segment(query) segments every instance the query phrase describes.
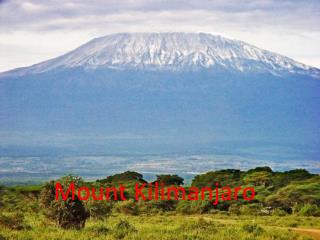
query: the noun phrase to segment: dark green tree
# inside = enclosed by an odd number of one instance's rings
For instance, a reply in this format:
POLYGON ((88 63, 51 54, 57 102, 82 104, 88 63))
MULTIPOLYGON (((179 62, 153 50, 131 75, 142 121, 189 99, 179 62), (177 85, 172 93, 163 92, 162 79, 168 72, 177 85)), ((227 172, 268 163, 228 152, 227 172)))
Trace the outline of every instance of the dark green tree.
POLYGON ((192 186, 200 188, 205 187, 217 188, 216 187, 216 183, 217 183, 219 187, 224 186, 230 186, 239 185, 240 180, 241 178, 241 174, 240 170, 234 169, 227 169, 225 170, 213 171, 203 174, 195 176, 195 177, 192 181, 192 186))
POLYGON ((131 171, 128 171, 121 173, 110 176, 106 176, 108 177, 104 179, 97 180, 98 183, 115 183, 129 181, 136 181, 144 183, 146 183, 147 182, 143 179, 143 175, 139 173, 131 171))
POLYGON ((184 179, 180 177, 177 175, 157 175, 157 178, 155 182, 162 183, 166 186, 174 185, 178 186, 183 185, 184 179))

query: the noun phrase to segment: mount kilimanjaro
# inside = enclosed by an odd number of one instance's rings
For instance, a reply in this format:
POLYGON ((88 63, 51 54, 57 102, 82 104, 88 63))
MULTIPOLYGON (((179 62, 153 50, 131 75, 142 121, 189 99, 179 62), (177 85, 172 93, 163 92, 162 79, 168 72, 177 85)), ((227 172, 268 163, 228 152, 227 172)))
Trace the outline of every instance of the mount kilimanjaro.
POLYGON ((207 69, 220 69, 226 71, 231 71, 253 73, 269 73, 274 75, 295 74, 304 74, 320 78, 320 73, 319 69, 313 68, 297 62, 289 58, 263 50, 243 42, 203 33, 196 34, 190 33, 141 33, 131 34, 126 33, 122 34, 115 34, 95 39, 64 55, 48 61, 25 68, 20 69, 9 72, 10 75, 15 73, 19 75, 44 73, 54 70, 59 71, 72 68, 93 69, 103 68, 127 70, 129 69, 142 70, 156 70, 185 71, 207 69))
POLYGON ((7 149, 13 146, 56 146, 75 149, 80 151, 84 149, 109 149, 129 152, 197 150, 223 142, 259 142, 288 145, 302 144, 308 146, 317 146, 320 142, 320 70, 297 62, 287 57, 261 49, 243 42, 203 33, 122 33, 109 35, 94 39, 70 52, 56 58, 24 68, 19 68, 0 74, 0 126, 2 146, 7 149))

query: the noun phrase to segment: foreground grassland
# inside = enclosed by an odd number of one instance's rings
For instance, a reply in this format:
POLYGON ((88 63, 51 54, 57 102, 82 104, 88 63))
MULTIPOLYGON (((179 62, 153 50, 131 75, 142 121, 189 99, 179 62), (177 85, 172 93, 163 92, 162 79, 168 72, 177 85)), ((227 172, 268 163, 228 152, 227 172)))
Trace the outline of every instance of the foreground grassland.
POLYGON ((104 220, 89 220, 86 225, 82 230, 64 230, 46 221, 46 219, 35 215, 30 215, 26 217, 26 223, 28 228, 21 230, 12 230, 1 227, 0 230, 1 235, 0 239, 12 239, 16 240, 37 239, 76 239, 80 240, 89 239, 141 239, 145 240, 152 239, 182 240, 189 239, 228 239, 232 240, 251 239, 281 239, 285 240, 302 239, 318 239, 319 235, 308 232, 296 231, 289 226, 293 226, 308 229, 320 229, 320 222, 318 218, 312 217, 249 217, 229 216, 216 214, 190 215, 186 216, 169 214, 150 216, 152 215, 132 216, 116 214, 104 220))
MULTIPOLYGON (((247 201, 243 198, 221 202, 215 206, 209 198, 197 201, 183 200, 137 201, 134 197, 133 186, 137 183, 148 183, 141 174, 129 171, 92 182, 86 182, 80 177, 71 175, 37 186, 0 187, 0 240, 39 240, 55 239, 59 240, 68 239, 72 240, 97 239, 118 239, 201 240, 211 239, 228 240, 270 240, 274 239, 287 240, 311 239, 320 240, 320 176, 316 174, 311 174, 302 169, 285 172, 273 172, 269 167, 260 167, 245 172, 233 169, 214 171, 199 175, 194 178, 190 186, 183 185, 184 179, 176 175, 158 175, 156 180, 150 183, 160 183, 166 186, 185 186, 187 193, 193 187, 215 186, 216 181, 220 182, 219 189, 220 194, 224 186, 252 186, 255 190, 255 198, 251 201, 247 201), (72 182, 77 186, 103 187, 125 185, 129 190, 125 192, 126 200, 122 201, 95 201, 91 198, 82 201, 77 194, 74 200, 70 196, 65 200, 55 198, 55 182, 61 182, 64 192, 72 182)), ((118 196, 116 192, 113 197, 118 196)))

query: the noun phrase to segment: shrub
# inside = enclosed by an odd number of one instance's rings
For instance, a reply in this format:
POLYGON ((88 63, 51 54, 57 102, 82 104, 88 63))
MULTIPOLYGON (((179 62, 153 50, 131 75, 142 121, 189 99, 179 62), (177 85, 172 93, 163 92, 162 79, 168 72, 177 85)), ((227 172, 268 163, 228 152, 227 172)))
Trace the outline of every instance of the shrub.
POLYGON ((242 227, 242 229, 246 232, 251 233, 255 235, 259 235, 262 234, 263 230, 260 226, 255 223, 246 223, 248 224, 244 224, 242 227))
POLYGON ((103 201, 89 200, 91 201, 86 202, 86 208, 89 213, 90 217, 92 218, 101 220, 107 218, 111 215, 112 211, 112 204, 111 202, 103 201))
POLYGON ((66 201, 61 201, 57 202, 54 207, 56 209, 52 210, 57 213, 56 217, 55 217, 59 226, 65 229, 72 229, 70 228, 80 229, 84 227, 85 226, 85 222, 86 220, 89 215, 86 211, 82 201, 79 200, 77 196, 76 195, 73 201, 70 196, 66 201))
POLYGON ((129 200, 118 202, 117 207, 118 211, 125 214, 134 215, 138 215, 139 213, 139 208, 137 204, 137 202, 132 199, 129 200))
POLYGON ((201 214, 209 212, 209 210, 214 208, 211 201, 207 200, 202 200, 194 201, 184 200, 178 202, 176 210, 181 213, 186 214, 193 214, 197 213, 201 214))
POLYGON ((76 187, 82 186, 84 185, 84 181, 83 181, 82 177, 70 174, 67 175, 62 177, 57 181, 63 186, 67 186, 71 183, 74 183, 76 187))
POLYGON ((309 179, 315 176, 315 175, 308 172, 307 170, 303 169, 294 169, 296 170, 292 170, 284 172, 279 172, 275 174, 274 179, 275 187, 278 188, 287 186, 289 184, 294 181, 301 181, 309 179))
POLYGON ((231 204, 228 211, 232 214, 239 215, 240 213, 240 206, 236 204, 232 204, 232 206, 231 204))
POLYGON ((304 216, 320 216, 320 209, 317 205, 313 204, 306 204, 300 209, 299 214, 299 215, 304 216))
MULTIPOLYGON (((55 183, 56 182, 52 181, 46 184, 45 184, 41 191, 39 201, 40 199, 40 204, 44 211, 45 216, 54 221, 61 227, 67 229, 72 228, 79 229, 84 227, 86 219, 89 215, 84 206, 82 200, 81 202, 76 194, 73 200, 70 195, 65 202, 63 199, 55 200, 55 183)), ((78 187, 82 182, 81 178, 70 175, 60 178, 60 182, 64 189, 70 182, 74 182, 78 187)))
POLYGON ((114 234, 117 240, 118 239, 122 239, 127 235, 131 233, 137 232, 137 231, 134 226, 133 226, 126 220, 120 220, 116 225, 114 229, 114 234))
POLYGON ((280 188, 277 192, 268 196, 265 200, 266 204, 270 206, 277 207, 284 209, 288 209, 288 210, 297 205, 312 204, 319 205, 320 201, 320 176, 316 176, 307 180, 292 182, 284 187, 280 188))
POLYGON ((212 233, 217 232, 217 228, 225 227, 224 226, 224 225, 220 223, 211 221, 207 221, 207 220, 201 217, 198 220, 194 221, 190 221, 185 223, 181 225, 179 230, 182 232, 193 230, 209 232, 212 234, 212 233))
POLYGON ((287 212, 281 209, 277 208, 273 210, 272 213, 273 216, 286 216, 287 214, 287 212))
POLYGON ((56 212, 55 212, 53 207, 55 199, 55 188, 54 181, 50 181, 50 182, 45 184, 42 189, 40 193, 39 200, 39 205, 43 208, 45 216, 51 219, 55 219, 56 215, 56 212))
POLYGON ((153 200, 155 201, 151 201, 147 204, 149 204, 151 208, 164 211, 171 211, 175 210, 177 202, 178 201, 172 200, 153 200))
POLYGON ((246 205, 242 205, 240 208, 240 213, 244 215, 260 215, 262 214, 261 209, 262 211, 262 207, 260 205, 254 204, 250 204, 246 205))
POLYGON ((272 183, 272 171, 270 172, 271 169, 266 169, 265 171, 263 170, 259 170, 255 171, 253 170, 249 170, 246 174, 243 180, 247 183, 250 183, 254 185, 255 186, 262 186, 267 187, 271 185, 272 183))

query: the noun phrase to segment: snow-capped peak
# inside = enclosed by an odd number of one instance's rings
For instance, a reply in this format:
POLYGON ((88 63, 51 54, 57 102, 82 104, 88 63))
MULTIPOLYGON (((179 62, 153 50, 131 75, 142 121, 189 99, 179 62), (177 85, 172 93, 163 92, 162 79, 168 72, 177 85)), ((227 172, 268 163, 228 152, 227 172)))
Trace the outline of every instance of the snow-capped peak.
POLYGON ((266 72, 278 75, 292 73, 297 73, 310 75, 316 77, 320 77, 320 70, 304 65, 284 56, 260 49, 256 47, 243 42, 229 39, 220 36, 203 33, 118 33, 94 39, 72 51, 64 55, 32 66, 23 70, 29 73, 39 73, 62 68, 82 67, 86 69, 105 68, 130 69, 163 70, 172 70, 176 71, 185 70, 193 70, 215 68, 244 72, 266 72))

